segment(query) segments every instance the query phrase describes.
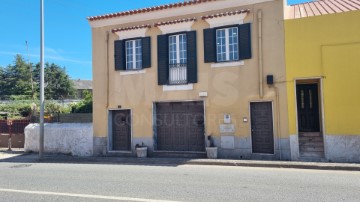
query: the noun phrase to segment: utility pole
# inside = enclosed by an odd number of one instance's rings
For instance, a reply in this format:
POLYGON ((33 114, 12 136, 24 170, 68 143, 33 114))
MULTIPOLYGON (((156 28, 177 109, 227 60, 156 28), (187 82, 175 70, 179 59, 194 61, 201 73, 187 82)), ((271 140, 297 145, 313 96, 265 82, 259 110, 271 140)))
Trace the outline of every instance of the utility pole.
POLYGON ((44 106, 45 102, 44 97, 44 0, 40 0, 40 50, 40 128, 39 147, 39 159, 43 159, 44 145, 44 106))

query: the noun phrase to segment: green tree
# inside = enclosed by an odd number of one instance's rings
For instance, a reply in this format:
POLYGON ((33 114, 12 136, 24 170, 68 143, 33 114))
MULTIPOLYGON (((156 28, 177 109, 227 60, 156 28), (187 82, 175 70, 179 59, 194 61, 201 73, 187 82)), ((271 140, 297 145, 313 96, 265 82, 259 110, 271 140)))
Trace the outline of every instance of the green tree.
MULTIPOLYGON (((9 65, 5 68, 0 68, 0 99, 6 99, 10 98, 15 99, 34 99, 38 98, 39 93, 40 89, 40 63, 36 64, 35 68, 33 68, 33 64, 27 64, 21 55, 16 55, 13 65, 9 65)), ((64 99, 72 96, 76 93, 72 82, 69 76, 66 72, 66 69, 59 66, 53 63, 45 63, 45 99, 64 99)))
POLYGON ((13 65, 9 65, 5 68, 2 68, 0 75, 2 82, 2 89, 0 92, 0 96, 9 98, 10 96, 14 95, 26 98, 31 98, 32 94, 31 81, 31 69, 29 64, 27 64, 21 55, 16 55, 15 60, 13 65))
MULTIPOLYGON (((45 66, 45 98, 48 99, 60 100, 63 99, 73 96, 75 93, 75 89, 71 80, 69 76, 66 72, 66 69, 59 66, 53 63, 49 64, 50 63, 46 63, 45 66)), ((37 92, 39 92, 40 74, 40 64, 37 64, 33 74, 35 80, 37 84, 36 86, 37 92)))
POLYGON ((5 69, 2 67, 0 67, 0 99, 4 99, 3 98, 5 91, 5 69))

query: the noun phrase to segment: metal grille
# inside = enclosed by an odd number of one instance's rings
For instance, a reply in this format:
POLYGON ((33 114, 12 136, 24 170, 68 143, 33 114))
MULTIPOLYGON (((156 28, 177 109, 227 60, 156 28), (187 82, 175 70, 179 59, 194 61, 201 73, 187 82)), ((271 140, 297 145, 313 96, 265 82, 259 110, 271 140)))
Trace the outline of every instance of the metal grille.
POLYGON ((172 64, 170 65, 169 66, 169 84, 173 85, 180 84, 186 84, 187 82, 187 65, 185 64, 172 64))
POLYGON ((8 133, 9 130, 8 125, 6 120, 0 120, 0 133, 8 133))
POLYGON ((13 120, 12 123, 12 133, 20 134, 24 134, 24 130, 27 125, 29 125, 30 121, 28 120, 13 120))

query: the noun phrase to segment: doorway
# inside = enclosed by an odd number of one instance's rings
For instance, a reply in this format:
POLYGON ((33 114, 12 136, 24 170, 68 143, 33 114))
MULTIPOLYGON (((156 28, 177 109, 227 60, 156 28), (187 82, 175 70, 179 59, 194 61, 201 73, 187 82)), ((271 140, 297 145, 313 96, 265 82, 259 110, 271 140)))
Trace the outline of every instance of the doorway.
POLYGON ((116 151, 131 151, 131 111, 129 110, 114 110, 111 115, 112 121, 112 130, 111 145, 111 150, 116 151))
POLYGON ((274 146, 273 123, 272 102, 250 102, 251 122, 251 129, 252 145, 252 149, 253 153, 274 154, 274 146))
POLYGON ((305 157, 324 158, 324 148, 323 135, 321 130, 320 101, 320 86, 318 81, 298 81, 296 85, 297 118, 299 139, 299 149, 300 157, 305 157))

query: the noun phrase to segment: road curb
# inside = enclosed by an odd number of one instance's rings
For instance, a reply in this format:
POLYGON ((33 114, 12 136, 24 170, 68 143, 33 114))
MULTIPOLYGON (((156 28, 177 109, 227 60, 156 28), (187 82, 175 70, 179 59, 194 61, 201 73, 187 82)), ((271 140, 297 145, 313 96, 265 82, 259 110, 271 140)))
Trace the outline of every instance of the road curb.
POLYGON ((329 170, 350 171, 360 171, 360 166, 349 166, 329 165, 320 165, 310 164, 312 165, 306 164, 287 164, 283 163, 277 164, 269 162, 270 163, 251 163, 245 162, 247 163, 237 162, 204 162, 206 161, 200 162, 195 161, 191 161, 186 163, 186 164, 191 165, 206 165, 227 166, 231 166, 246 167, 250 167, 271 168, 282 168, 303 169, 324 170, 329 170))
POLYGON ((353 171, 360 171, 360 164, 338 163, 305 162, 283 161, 269 161, 247 160, 237 160, 215 159, 199 159, 177 158, 144 158, 122 157, 77 157, 61 155, 47 155, 41 160, 37 158, 37 155, 33 154, 25 154, 17 156, 1 159, 0 162, 29 163, 78 163, 101 164, 135 165, 164 166, 194 165, 221 166, 244 167, 274 168, 284 168, 301 169, 324 170, 353 171))

